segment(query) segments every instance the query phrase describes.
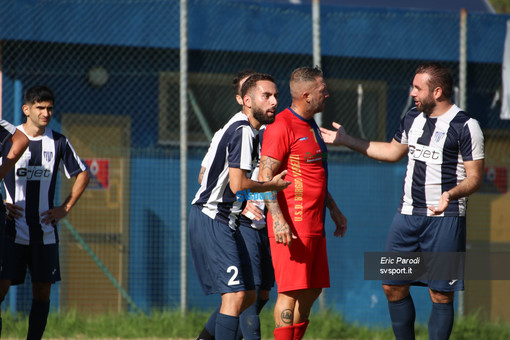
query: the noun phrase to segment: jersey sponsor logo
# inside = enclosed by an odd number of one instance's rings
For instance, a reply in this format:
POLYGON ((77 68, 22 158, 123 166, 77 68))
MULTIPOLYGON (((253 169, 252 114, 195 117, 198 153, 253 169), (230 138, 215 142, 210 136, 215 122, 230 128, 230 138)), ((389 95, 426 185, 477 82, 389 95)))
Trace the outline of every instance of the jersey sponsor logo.
POLYGON ((417 144, 415 145, 409 145, 409 158, 427 163, 434 164, 442 164, 443 157, 442 150, 428 146, 417 144))
POLYGON ((305 162, 308 163, 320 161, 324 159, 327 159, 327 153, 323 153, 320 151, 317 152, 319 153, 314 154, 310 152, 307 152, 305 155, 305 162))
POLYGON ((27 180, 35 181, 50 180, 52 175, 52 171, 41 166, 28 166, 26 167, 22 167, 17 169, 16 172, 16 176, 19 177, 25 178, 27 180))
POLYGON ((300 141, 308 140, 308 137, 301 137, 303 138, 299 138, 299 142, 300 141))

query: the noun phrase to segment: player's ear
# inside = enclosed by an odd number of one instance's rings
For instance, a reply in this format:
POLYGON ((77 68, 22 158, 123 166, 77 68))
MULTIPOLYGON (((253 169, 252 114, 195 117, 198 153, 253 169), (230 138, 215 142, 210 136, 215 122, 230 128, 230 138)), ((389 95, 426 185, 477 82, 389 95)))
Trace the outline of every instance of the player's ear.
POLYGON ((436 100, 437 100, 441 98, 443 94, 442 88, 440 87, 436 87, 433 91, 433 95, 436 100))
POLYGON ((243 105, 243 98, 240 96, 242 95, 236 94, 236 101, 237 101, 239 105, 243 105))
POLYGON ((29 109, 30 109, 29 105, 25 104, 22 107, 23 114, 24 113, 27 117, 29 114, 29 109))
POLYGON ((305 91, 305 92, 302 93, 302 97, 303 99, 306 103, 310 103, 311 101, 311 97, 310 93, 305 91))
POLYGON ((251 107, 251 98, 247 93, 243 98, 243 104, 244 106, 251 107))

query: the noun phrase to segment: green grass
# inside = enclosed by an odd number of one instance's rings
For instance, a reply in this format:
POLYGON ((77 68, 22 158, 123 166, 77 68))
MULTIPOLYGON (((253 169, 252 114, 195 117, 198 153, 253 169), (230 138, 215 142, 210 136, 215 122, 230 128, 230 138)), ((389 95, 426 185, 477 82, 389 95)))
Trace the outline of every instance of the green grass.
MULTIPOLYGON (((59 313, 51 313, 48 322, 44 338, 89 339, 114 338, 119 339, 154 338, 195 339, 207 320, 210 312, 202 311, 192 311, 185 317, 178 311, 168 311, 166 312, 155 312, 150 315, 122 314, 108 314, 89 316, 80 315, 75 312, 59 313)), ((311 324, 307 331, 305 338, 310 339, 390 340, 395 338, 390 328, 383 329, 371 328, 345 322, 340 314, 329 311, 311 314, 311 324)), ((485 322, 475 315, 456 320, 451 339, 468 340, 488 339, 495 340, 510 339, 510 326, 503 323, 491 323, 485 322)), ((20 314, 12 315, 8 312, 3 314, 3 326, 2 337, 22 339, 26 337, 27 317, 20 314)), ((263 339, 271 339, 273 330, 272 307, 265 308, 261 315, 261 326, 263 339)), ((417 334, 417 340, 428 340, 426 325, 418 325, 416 330, 417 334)))

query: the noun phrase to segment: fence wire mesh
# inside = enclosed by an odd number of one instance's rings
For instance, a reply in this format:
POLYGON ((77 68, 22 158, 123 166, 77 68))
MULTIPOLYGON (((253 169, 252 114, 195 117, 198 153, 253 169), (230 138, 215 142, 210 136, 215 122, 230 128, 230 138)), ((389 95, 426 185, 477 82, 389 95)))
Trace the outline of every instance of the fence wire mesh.
MULTIPOLYGON (((180 2, 167 0, 68 0, 7 1, 0 4, 2 93, 1 105, 3 118, 14 123, 22 123, 20 95, 24 89, 37 84, 48 84, 56 94, 55 110, 50 127, 66 135, 89 168, 93 180, 66 222, 60 225, 62 281, 52 289, 52 308, 87 313, 160 310, 177 307, 180 302, 180 183, 179 148, 180 2)), ((342 123, 351 134, 368 139, 390 141, 403 114, 413 105, 409 96, 414 69, 423 60, 441 61, 453 70, 456 85, 459 81, 459 40, 460 13, 450 12, 363 9, 335 6, 321 6, 322 66, 331 96, 322 115, 322 126, 329 127, 333 121, 342 123)), ((295 67, 313 64, 311 7, 303 5, 207 0, 188 0, 187 36, 189 41, 188 66, 188 199, 193 197, 198 187, 196 180, 201 160, 213 134, 239 109, 230 84, 236 72, 248 68, 274 75, 280 91, 279 110, 291 104, 287 78, 295 67)), ((332 308, 344 314, 348 320, 371 324, 388 322, 385 300, 379 282, 363 280, 363 252, 383 250, 386 233, 398 204, 405 164, 379 164, 340 148, 330 148, 330 189, 350 223, 345 239, 332 239, 332 221, 327 222, 332 288, 325 293, 332 308)), ((475 249, 510 251, 508 172, 510 164, 510 123, 499 118, 502 86, 502 56, 508 16, 468 13, 467 111, 480 122, 486 136, 486 178, 483 189, 471 198, 468 225, 468 244, 475 249)), ((466 284, 465 313, 481 310, 493 319, 502 318, 510 321, 508 283, 481 280, 466 284)), ((194 308, 211 308, 220 300, 202 295, 189 260, 188 305, 194 308)), ((29 281, 11 290, 4 304, 13 311, 28 311, 31 299, 29 281)), ((72 182, 64 180, 59 184, 57 203, 67 196, 72 182)), ((426 323, 427 312, 417 318, 426 323)), ((427 302, 427 294, 417 300, 427 302)))

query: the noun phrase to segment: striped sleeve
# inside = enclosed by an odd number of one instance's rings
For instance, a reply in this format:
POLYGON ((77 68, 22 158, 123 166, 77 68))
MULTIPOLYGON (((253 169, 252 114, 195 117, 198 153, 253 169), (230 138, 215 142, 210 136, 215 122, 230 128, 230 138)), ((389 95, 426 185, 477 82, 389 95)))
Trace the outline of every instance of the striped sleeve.
POLYGON ((407 144, 407 137, 405 133, 405 120, 407 116, 405 116, 401 121, 399 125, 399 127, 394 136, 394 139, 398 142, 402 144, 407 144))
POLYGON ((14 136, 15 130, 16 132, 16 127, 8 122, 2 119, 0 119, 0 144, 2 144, 3 145, 6 141, 10 139, 13 134, 14 136))
POLYGON ((467 120, 462 130, 459 142, 460 150, 463 160, 466 161, 484 159, 484 136, 479 124, 476 120, 471 118, 472 119, 467 120))
POLYGON ((62 160, 63 160, 60 164, 60 170, 64 173, 67 178, 73 177, 86 170, 85 166, 76 153, 69 141, 65 138, 64 154, 62 160))
POLYGON ((252 166, 253 134, 249 125, 242 125, 235 129, 232 137, 229 142, 229 150, 228 161, 229 167, 250 171, 252 170, 252 166))
POLYGON ((207 152, 202 161, 201 164, 202 167, 206 167, 207 169, 208 164, 213 160, 209 160, 209 158, 214 151, 214 147, 219 143, 219 139, 220 139, 222 135, 221 130, 220 128, 219 130, 214 133, 216 134, 214 134, 207 152))
POLYGON ((399 127, 393 138, 398 142, 402 144, 408 144, 409 142, 409 133, 414 121, 420 114, 420 113, 416 108, 412 108, 411 110, 407 112, 405 116, 401 119, 399 127))

